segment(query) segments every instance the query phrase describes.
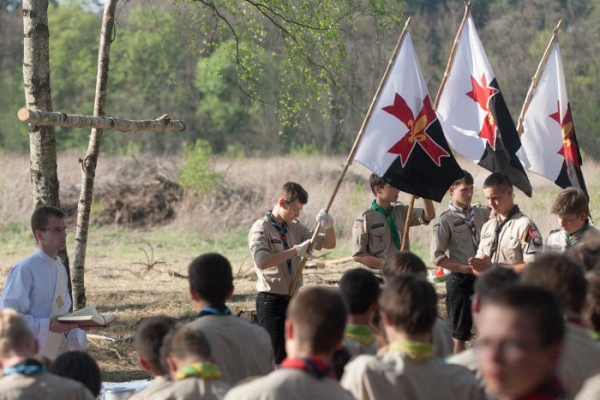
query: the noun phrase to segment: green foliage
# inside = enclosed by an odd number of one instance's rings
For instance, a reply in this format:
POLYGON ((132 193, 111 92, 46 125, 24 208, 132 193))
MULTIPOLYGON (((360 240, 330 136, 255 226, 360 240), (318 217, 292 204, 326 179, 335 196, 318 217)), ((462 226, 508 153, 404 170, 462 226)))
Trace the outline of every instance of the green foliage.
POLYGON ((217 180, 222 179, 222 174, 214 172, 210 164, 211 149, 210 144, 206 141, 199 139, 192 145, 187 145, 183 147, 182 156, 184 163, 180 172, 179 182, 184 189, 194 191, 198 196, 202 196, 209 192, 214 186, 217 180))
POLYGON ((322 148, 320 149, 315 140, 311 140, 310 142, 306 143, 299 143, 293 142, 289 153, 298 158, 307 158, 310 156, 322 156, 324 153, 322 148))
POLYGON ((12 73, 8 71, 0 71, 0 87, 2 87, 0 98, 0 150, 9 152, 22 151, 29 148, 29 144, 28 125, 19 121, 16 115, 18 110, 25 105, 22 73, 16 71, 12 73))

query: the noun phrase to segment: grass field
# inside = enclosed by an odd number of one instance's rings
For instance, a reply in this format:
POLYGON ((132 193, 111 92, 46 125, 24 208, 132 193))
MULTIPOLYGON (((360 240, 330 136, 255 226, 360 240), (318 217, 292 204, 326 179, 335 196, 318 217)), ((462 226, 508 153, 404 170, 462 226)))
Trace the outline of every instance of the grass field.
MULTIPOLYGON (((270 159, 215 160, 215 169, 225 175, 215 192, 202 200, 185 195, 175 218, 166 225, 140 229, 132 229, 120 226, 91 226, 86 259, 86 291, 88 305, 95 305, 101 313, 114 313, 119 317, 106 330, 94 330, 90 333, 117 338, 131 334, 142 318, 163 314, 186 320, 193 318, 194 314, 190 306, 187 280, 176 275, 187 275, 187 265, 193 258, 205 252, 219 252, 230 258, 235 276, 235 295, 230 304, 234 312, 254 310, 255 280, 247 244, 247 234, 252 222, 273 206, 275 192, 284 181, 291 180, 298 181, 308 190, 310 197, 300 219, 306 224, 314 227, 314 215, 327 204, 346 158, 281 157, 270 159), (159 262, 148 269, 148 258, 156 258, 159 262)), ((28 225, 28 219, 31 212, 31 193, 28 156, 0 154, 0 288, 13 264, 30 255, 34 245, 28 225)), ((338 247, 332 251, 322 252, 320 261, 338 260, 351 255, 350 235, 353 219, 370 204, 372 196, 368 187, 369 172, 358 164, 351 167, 330 211, 335 218, 338 247)), ((108 157, 100 159, 96 182, 97 191, 107 191, 124 179, 150 180, 156 173, 175 177, 180 162, 176 158, 140 157, 108 157)), ((105 381, 120 381, 145 378, 147 374, 138 366, 131 340, 113 341, 94 339, 90 341, 90 353, 99 361, 105 381)), ((527 215, 535 221, 544 237, 555 224, 555 219, 549 212, 550 205, 561 189, 541 177, 529 175, 535 192, 531 200, 516 190, 516 201, 527 215)), ((59 159, 59 178, 61 185, 61 198, 77 195, 81 178, 76 154, 60 154, 59 159)), ((306 269, 305 284, 333 285, 345 270, 357 265, 350 262, 324 268, 306 269)), ((427 261, 431 226, 411 228, 412 250, 427 261)), ((599 200, 594 194, 600 183, 596 163, 586 162, 584 171, 592 201, 592 215, 600 208, 599 200)), ((481 186, 488 172, 462 159, 460 164, 474 174, 476 186, 475 202, 484 202, 481 186)), ((446 208, 448 198, 435 206, 438 214, 446 208)), ((68 250, 74 250, 74 234, 69 234, 68 250)), ((406 203, 410 197, 403 195, 400 200, 406 203)), ((441 294, 444 285, 438 285, 441 294)), ((420 207, 421 199, 414 204, 420 207)))

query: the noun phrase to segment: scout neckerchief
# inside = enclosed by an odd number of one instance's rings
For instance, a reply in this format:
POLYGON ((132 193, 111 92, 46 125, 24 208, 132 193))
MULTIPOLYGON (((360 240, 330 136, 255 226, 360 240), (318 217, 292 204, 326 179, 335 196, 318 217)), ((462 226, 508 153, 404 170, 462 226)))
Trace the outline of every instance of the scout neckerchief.
POLYGON ((32 359, 28 359, 11 367, 7 368, 2 371, 2 375, 5 376, 16 373, 27 375, 32 375, 38 373, 42 373, 47 372, 46 367, 39 362, 32 359))
POLYGON ((215 315, 220 316, 231 315, 231 311, 230 310, 227 306, 223 304, 224 305, 214 305, 208 306, 203 308, 198 315, 198 317, 202 317, 208 315, 215 315))
POLYGON ((586 222, 583 228, 576 232, 570 235, 567 233, 563 231, 565 238, 566 245, 565 248, 569 248, 579 241, 583 236, 584 235, 586 230, 590 227, 589 221, 587 219, 586 222))
MULTIPOLYGON (((266 214, 272 226, 275 227, 279 234, 280 234, 284 249, 285 250, 289 250, 287 223, 284 222, 283 226, 279 225, 273 216, 271 211, 268 211, 266 214)), ((291 276, 292 270, 291 258, 288 258, 286 262, 287 262, 288 271, 291 276)))
POLYGON ((400 340, 390 343, 388 346, 388 352, 395 352, 399 351, 403 353, 412 360, 417 363, 422 363, 434 357, 435 353, 435 348, 433 344, 421 342, 404 340, 400 340))
POLYGON ((325 377, 335 378, 335 374, 333 370, 330 365, 319 359, 315 357, 305 357, 301 358, 287 358, 283 360, 281 364, 281 368, 286 369, 297 369, 302 370, 308 373, 318 379, 321 379, 325 377))
POLYGON ((469 213, 469 217, 467 218, 463 211, 457 207, 451 202, 449 205, 449 209, 457 216, 466 223, 469 228, 471 229, 471 233, 472 241, 474 245, 475 249, 477 249, 479 242, 480 238, 480 234, 479 230, 475 224, 475 213, 473 207, 469 206, 465 209, 469 213))
POLYGON ((600 341, 600 332, 596 331, 588 331, 593 339, 596 341, 600 341))
POLYGON ((565 314, 564 317, 565 322, 570 323, 581 327, 585 327, 584 326, 581 316, 578 314, 565 314))
POLYGON ((539 387, 534 391, 519 397, 517 400, 550 400, 563 399, 567 398, 565 390, 562 384, 558 378, 555 377, 550 380, 546 382, 539 387))
POLYGON ((374 199, 372 205, 372 209, 386 217, 389 225, 392 236, 393 241, 396 247, 400 250, 400 238, 396 224, 392 216, 392 212, 394 207, 392 204, 387 210, 378 205, 374 199))
POLYGON ((368 346, 372 343, 375 336, 373 332, 367 325, 353 324, 347 324, 345 331, 345 336, 358 342, 364 345, 364 346, 368 346))
POLYGON ((195 377, 200 378, 206 380, 215 380, 221 378, 221 372, 219 368, 213 363, 209 362, 198 362, 186 367, 184 367, 178 370, 175 375, 175 382, 189 377, 195 377))
POLYGON ((517 205, 515 205, 504 219, 504 220, 497 224, 495 229, 493 238, 490 251, 489 257, 492 258, 497 250, 498 246, 499 238, 500 233, 505 225, 520 211, 517 205))

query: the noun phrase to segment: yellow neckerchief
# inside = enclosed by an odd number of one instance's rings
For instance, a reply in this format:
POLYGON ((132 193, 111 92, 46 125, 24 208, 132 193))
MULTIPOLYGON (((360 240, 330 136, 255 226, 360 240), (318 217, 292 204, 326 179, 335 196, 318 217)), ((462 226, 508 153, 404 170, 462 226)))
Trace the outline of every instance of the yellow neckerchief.
POLYGON ((369 346, 373 341, 375 335, 372 331, 367 325, 355 324, 348 324, 345 329, 345 336, 358 342, 365 346, 369 346))
POLYGON ((218 379, 221 377, 221 372, 218 367, 214 364, 209 362, 199 362, 186 367, 182 368, 176 372, 175 379, 177 381, 184 379, 188 377, 196 377, 209 380, 218 379))
POLYGON ((421 342, 404 340, 400 340, 390 343, 388 346, 388 352, 394 352, 399 351, 403 353, 412 360, 417 363, 422 363, 432 358, 435 354, 435 349, 433 344, 421 342))

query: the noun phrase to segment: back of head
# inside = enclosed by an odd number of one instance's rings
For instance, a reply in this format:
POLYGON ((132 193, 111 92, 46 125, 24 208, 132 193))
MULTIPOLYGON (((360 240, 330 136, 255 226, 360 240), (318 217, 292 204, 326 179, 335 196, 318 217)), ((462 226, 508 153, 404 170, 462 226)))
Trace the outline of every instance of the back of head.
POLYGON ((582 192, 572 187, 562 190, 555 200, 551 208, 551 213, 560 216, 564 216, 568 214, 574 214, 578 215, 584 213, 589 217, 589 202, 587 196, 582 192))
POLYGON ((587 291, 587 282, 585 278, 583 266, 569 254, 545 253, 540 256, 533 262, 528 264, 523 273, 520 279, 521 283, 544 288, 552 293, 558 300, 561 304, 565 312, 580 313, 584 304, 587 291))
POLYGON ((233 286, 233 278, 231 265, 225 257, 217 253, 205 253, 192 261, 188 268, 189 284, 192 289, 198 294, 201 299, 212 305, 224 305, 232 290, 233 286))
POLYGON ((540 339, 540 346, 545 347, 553 344, 562 342, 565 336, 565 328, 563 315, 559 303, 553 294, 542 288, 529 285, 518 285, 498 292, 494 297, 489 299, 482 308, 484 309, 494 306, 507 309, 512 310, 522 316, 526 320, 530 321, 540 339))
POLYGON ((600 236, 596 234, 597 235, 590 235, 586 236, 574 246, 567 249, 567 253, 571 255, 581 263, 587 271, 596 270, 600 270, 600 236))
POLYGON ((491 268, 482 273, 476 280, 474 286, 474 292, 482 299, 486 299, 494 296, 495 293, 517 285, 519 280, 518 274, 511 268, 507 268, 497 264, 493 264, 491 268))
POLYGON ((183 326, 170 332, 165 336, 161 350, 161 359, 165 360, 167 356, 181 360, 190 358, 198 362, 211 361, 211 350, 207 338, 201 330, 194 328, 183 326))
POLYGON ((101 372, 95 360, 88 354, 82 351, 69 351, 58 356, 52 363, 49 369, 51 373, 78 381, 88 388, 95 398, 100 394, 102 381, 101 376, 101 372))
POLYGON ((287 319, 293 323, 295 336, 298 344, 313 354, 324 354, 333 353, 343 338, 348 312, 339 290, 332 288, 314 286, 305 288, 295 295, 290 302, 287 312, 287 319))
POLYGON ((0 358, 3 358, 19 356, 25 358, 33 356, 35 352, 35 338, 23 317, 17 311, 6 308, 0 311, 0 358))
POLYGON ((380 300, 380 309, 388 318, 393 326, 399 331, 405 332, 409 334, 420 334, 430 332, 434 324, 437 317, 437 304, 438 298, 433 286, 423 278, 412 274, 406 274, 394 278, 385 284, 380 300))
POLYGON ((160 360, 160 350, 165 336, 177 326, 177 321, 173 318, 165 316, 157 316, 144 319, 140 323, 136 331, 134 342, 134 346, 139 356, 147 361, 153 370, 157 375, 165 375, 169 372, 163 366, 160 360))
POLYGON ((62 210, 56 207, 49 205, 39 205, 34 211, 31 217, 31 225, 32 231, 35 236, 35 230, 43 230, 47 228, 48 224, 48 216, 53 216, 59 218, 64 218, 66 215, 62 210))
POLYGON ((582 311, 582 319, 587 329, 600 334, 600 270, 594 270, 587 273, 586 277, 589 286, 585 304, 582 311))
POLYGON ((487 177, 484 182, 483 186, 484 188, 497 187, 505 191, 507 188, 512 188, 513 185, 509 176, 502 172, 494 172, 487 177))
POLYGON ((381 271, 386 282, 398 276, 409 274, 413 274, 420 275, 424 277, 427 275, 427 269, 425 263, 415 254, 409 251, 400 251, 395 253, 391 256, 386 258, 381 268, 381 271))
POLYGON ((363 268, 357 268, 346 271, 339 282, 340 293, 348 306, 350 314, 364 314, 377 302, 379 294, 379 282, 373 273, 363 268))
POLYGON ((461 178, 452 183, 451 187, 456 187, 462 184, 469 185, 473 185, 474 183, 474 179, 472 175, 467 171, 463 169, 462 171, 463 171, 464 176, 461 178))
POLYGON ((308 200, 308 194, 306 190, 299 184, 294 182, 286 182, 279 191, 277 195, 277 199, 284 199, 287 204, 291 204, 297 201, 301 204, 307 204, 308 200))

